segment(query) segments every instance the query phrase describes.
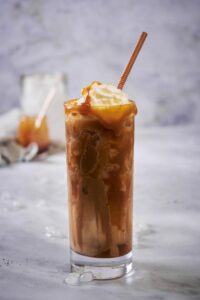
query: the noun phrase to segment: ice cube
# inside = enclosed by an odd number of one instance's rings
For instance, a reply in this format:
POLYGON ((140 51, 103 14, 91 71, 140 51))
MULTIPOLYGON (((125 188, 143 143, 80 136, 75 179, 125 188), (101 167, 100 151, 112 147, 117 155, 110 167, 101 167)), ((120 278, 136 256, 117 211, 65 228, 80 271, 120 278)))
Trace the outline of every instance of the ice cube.
POLYGON ((66 277, 64 281, 66 284, 73 285, 79 285, 80 283, 80 275, 79 273, 71 272, 73 273, 69 273, 67 277, 66 277))
POLYGON ((58 230, 58 229, 53 226, 46 226, 45 229, 45 233, 46 237, 51 238, 65 239, 66 237, 66 235, 58 230))
POLYGON ((93 280, 94 280, 94 276, 93 273, 88 271, 89 272, 85 272, 80 275, 80 282, 86 282, 84 283, 89 282, 93 280))

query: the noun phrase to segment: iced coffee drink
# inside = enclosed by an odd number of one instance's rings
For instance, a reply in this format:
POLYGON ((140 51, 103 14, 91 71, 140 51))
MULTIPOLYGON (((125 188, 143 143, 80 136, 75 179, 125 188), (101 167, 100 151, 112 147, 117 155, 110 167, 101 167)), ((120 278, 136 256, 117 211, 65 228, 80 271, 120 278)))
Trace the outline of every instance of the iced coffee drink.
POLYGON ((117 266, 126 265, 126 260, 131 261, 132 245, 132 220, 133 186, 133 161, 134 139, 134 117, 137 113, 137 109, 135 103, 129 99, 127 95, 119 89, 114 86, 94 82, 89 86, 85 87, 82 91, 82 98, 71 100, 65 103, 66 127, 67 153, 68 187, 68 196, 70 227, 70 239, 72 254, 72 264, 75 269, 79 266, 90 268, 95 267, 110 267, 113 269, 117 266))

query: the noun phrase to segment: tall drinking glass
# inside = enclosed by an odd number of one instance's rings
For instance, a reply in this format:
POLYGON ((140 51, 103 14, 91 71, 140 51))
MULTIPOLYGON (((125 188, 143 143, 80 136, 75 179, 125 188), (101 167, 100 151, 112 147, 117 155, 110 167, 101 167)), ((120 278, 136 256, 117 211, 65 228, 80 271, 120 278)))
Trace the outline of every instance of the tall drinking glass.
POLYGON ((72 271, 79 272, 91 271, 96 279, 109 279, 123 276, 132 269, 132 248, 133 194, 133 163, 134 141, 134 121, 137 110, 134 101, 129 101, 128 104, 124 104, 107 107, 97 107, 88 113, 81 110, 77 99, 65 102, 67 163, 68 191, 69 219, 71 258, 71 265, 72 271))

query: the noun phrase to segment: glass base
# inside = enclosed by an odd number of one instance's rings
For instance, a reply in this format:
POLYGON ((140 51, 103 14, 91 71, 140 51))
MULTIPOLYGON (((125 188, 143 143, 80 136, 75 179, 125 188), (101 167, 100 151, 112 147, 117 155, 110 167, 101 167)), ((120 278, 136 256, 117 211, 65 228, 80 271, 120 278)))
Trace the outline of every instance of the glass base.
POLYGON ((112 279, 116 278, 121 277, 130 272, 133 270, 132 255, 132 251, 127 254, 126 255, 115 258, 95 258, 81 255, 71 250, 71 268, 72 272, 82 273, 85 272, 90 272, 94 275, 94 279, 100 280, 107 279, 112 279))

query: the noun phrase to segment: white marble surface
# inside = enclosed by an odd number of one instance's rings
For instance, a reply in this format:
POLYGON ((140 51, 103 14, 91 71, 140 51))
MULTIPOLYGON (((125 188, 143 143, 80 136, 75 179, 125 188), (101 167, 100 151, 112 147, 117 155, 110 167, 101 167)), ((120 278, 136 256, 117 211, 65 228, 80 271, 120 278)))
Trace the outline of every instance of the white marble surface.
POLYGON ((128 277, 110 281, 94 282, 82 286, 72 287, 63 283, 69 268, 67 224, 66 212, 65 157, 63 153, 42 161, 13 165, 0 170, 0 288, 0 300, 65 299, 106 299, 110 300, 123 299, 127 300, 136 299, 200 299, 200 259, 199 255, 200 239, 199 213, 200 209, 199 195, 200 189, 200 138, 199 129, 192 127, 168 127, 160 129, 155 129, 138 130, 136 139, 135 202, 135 237, 134 258, 135 274, 128 277))
POLYGON ((139 106, 138 124, 145 125, 199 123, 200 105, 199 97, 200 87, 199 55, 200 51, 200 25, 199 20, 200 0, 94 0, 0 0, 0 84, 1 98, 0 113, 6 112, 12 107, 20 104, 20 78, 21 74, 63 72, 67 74, 68 82, 68 94, 69 98, 79 97, 81 88, 94 80, 116 84, 138 37, 142 31, 147 31, 149 35, 125 88, 129 95, 137 101, 139 106))

